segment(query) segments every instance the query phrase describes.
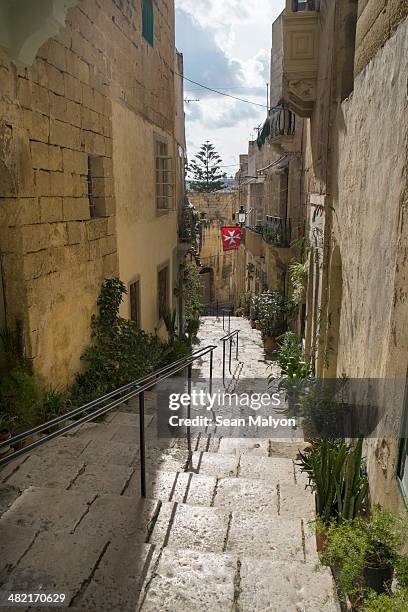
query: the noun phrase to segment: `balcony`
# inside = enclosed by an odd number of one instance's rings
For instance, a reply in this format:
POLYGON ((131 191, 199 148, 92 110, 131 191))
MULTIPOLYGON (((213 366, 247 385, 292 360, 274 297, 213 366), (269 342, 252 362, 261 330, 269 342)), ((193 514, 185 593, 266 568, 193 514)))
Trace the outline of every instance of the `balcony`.
POLYGON ((263 234, 263 238, 266 243, 279 248, 289 248, 291 241, 291 222, 289 218, 284 219, 279 217, 267 216, 263 234))
POLYGON ((287 0, 286 9, 283 15, 283 98, 291 110, 299 116, 304 117, 311 117, 316 99, 319 44, 319 17, 317 0, 287 0))

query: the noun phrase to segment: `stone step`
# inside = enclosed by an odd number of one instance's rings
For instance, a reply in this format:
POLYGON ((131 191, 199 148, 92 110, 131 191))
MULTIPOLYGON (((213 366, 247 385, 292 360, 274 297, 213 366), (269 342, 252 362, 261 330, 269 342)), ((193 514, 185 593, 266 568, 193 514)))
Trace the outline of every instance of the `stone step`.
POLYGON ((315 612, 339 612, 334 591, 334 586, 330 571, 326 568, 320 568, 317 572, 313 565, 297 561, 289 563, 282 561, 260 560, 245 557, 239 558, 233 553, 220 553, 175 549, 167 547, 157 559, 155 567, 151 568, 143 586, 138 609, 144 612, 155 612, 159 610, 166 612, 183 611, 205 612, 209 610, 224 611, 237 610, 248 612, 256 610, 267 610, 273 612, 309 610, 315 612))
POLYGON ((177 502, 161 504, 159 513, 149 539, 149 543, 166 547, 190 549, 211 552, 234 552, 256 557, 278 560, 284 559, 317 562, 314 530, 309 523, 309 517, 301 518, 285 518, 278 515, 266 514, 261 511, 229 511, 223 508, 196 506, 177 502))

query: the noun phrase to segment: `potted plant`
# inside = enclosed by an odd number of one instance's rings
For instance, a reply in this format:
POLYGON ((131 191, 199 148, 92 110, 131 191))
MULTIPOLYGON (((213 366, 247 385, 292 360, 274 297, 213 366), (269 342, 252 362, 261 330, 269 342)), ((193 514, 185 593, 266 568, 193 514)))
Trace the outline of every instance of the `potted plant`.
POLYGON ((258 327, 259 323, 260 311, 260 297, 256 295, 252 295, 254 296, 251 296, 250 305, 250 315, 249 313, 251 326, 254 329, 258 327))
POLYGON ((316 543, 319 551, 323 551, 327 540, 327 530, 331 524, 353 519, 361 513, 368 493, 368 481, 364 463, 362 459, 362 438, 358 441, 355 447, 348 446, 343 439, 316 439, 309 452, 299 453, 300 460, 299 465, 302 472, 306 472, 309 478, 309 485, 315 494, 316 512, 317 516, 316 525, 316 543))
POLYGON ((277 339, 284 331, 287 325, 287 321, 290 309, 290 302, 276 290, 269 290, 259 295, 259 314, 260 328, 266 352, 273 352, 277 347, 277 339))
POLYGON ((355 598, 370 590, 378 594, 390 592, 395 566, 407 559, 399 551, 405 540, 408 527, 407 516, 400 518, 382 510, 376 505, 369 520, 359 517, 337 524, 331 524, 327 532, 327 544, 324 552, 321 556, 322 564, 329 565, 333 568, 341 592, 355 598))

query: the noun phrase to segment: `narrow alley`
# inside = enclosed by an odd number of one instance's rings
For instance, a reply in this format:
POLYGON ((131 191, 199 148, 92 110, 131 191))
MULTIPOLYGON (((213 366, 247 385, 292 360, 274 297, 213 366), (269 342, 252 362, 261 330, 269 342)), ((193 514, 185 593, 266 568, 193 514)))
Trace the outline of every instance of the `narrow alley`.
MULTIPOLYGON (((295 462, 298 451, 305 444, 299 440, 280 440, 241 438, 221 438, 216 435, 201 435, 192 441, 193 455, 189 465, 186 439, 165 440, 157 437, 155 397, 152 392, 146 405, 148 491, 146 501, 140 500, 138 437, 138 404, 131 403, 108 415, 104 421, 81 426, 75 433, 60 438, 0 471, 1 512, 0 527, 6 536, 1 542, 1 577, 4 590, 35 590, 39 583, 47 585, 47 590, 66 593, 69 607, 75 610, 169 611, 240 610, 338 611, 330 569, 318 565, 314 532, 309 523, 314 519, 314 500, 295 462)), ((252 330, 245 319, 231 317, 230 330, 240 329, 239 361, 233 360, 233 373, 237 378, 246 375, 265 377, 271 363, 266 359, 258 331, 252 330)), ((221 318, 209 317, 203 319, 199 345, 218 344, 214 359, 214 376, 220 375, 222 366, 220 338, 225 334, 221 318)), ((208 367, 204 360, 196 371, 198 375, 208 367)))

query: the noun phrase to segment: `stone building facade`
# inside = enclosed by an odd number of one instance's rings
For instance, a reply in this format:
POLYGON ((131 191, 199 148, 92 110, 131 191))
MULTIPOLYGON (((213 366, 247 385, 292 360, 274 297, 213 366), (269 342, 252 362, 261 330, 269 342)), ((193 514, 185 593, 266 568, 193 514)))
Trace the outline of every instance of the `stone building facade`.
MULTIPOLYGON (((200 258, 201 266, 200 271, 203 287, 202 301, 205 306, 215 305, 224 306, 235 304, 237 292, 235 269, 239 250, 224 251, 222 246, 221 231, 222 226, 232 226, 236 225, 235 214, 239 207, 238 202, 238 193, 234 190, 223 190, 218 192, 210 193, 189 192, 188 197, 190 202, 200 214, 201 218, 200 225, 200 258)), ((244 251, 242 246, 239 251, 244 251)))
MULTIPOLYGON (((301 246, 305 229, 305 215, 302 166, 302 146, 304 135, 304 121, 293 113, 284 102, 282 96, 282 66, 283 44, 282 15, 273 23, 270 77, 270 107, 264 124, 256 141, 249 142, 245 168, 241 165, 237 176, 241 197, 247 212, 247 225, 245 235, 246 258, 245 265, 245 290, 257 294, 267 289, 275 289, 288 296, 290 289, 289 265, 300 257, 301 246)), ((302 306, 299 310, 299 326, 302 312, 302 306)))
POLYGON ((12 5, 2 17, 0 34, 0 244, 3 295, 0 323, 14 329, 18 320, 23 328, 26 355, 32 360, 35 370, 57 385, 69 384, 79 367, 80 354, 89 340, 90 322, 103 279, 118 274, 129 289, 121 315, 134 318, 146 331, 163 330, 158 294, 170 309, 173 305, 173 287, 178 283, 177 210, 183 198, 185 144, 182 99, 182 59, 176 54, 174 38, 174 1, 74 0, 67 2, 39 0, 31 16, 26 12, 23 17, 12 5), (26 24, 16 30, 20 18, 26 24))
POLYGON ((366 451, 372 501, 394 511, 403 511, 408 492, 408 467, 406 438, 407 400, 404 390, 408 364, 408 321, 407 288, 408 284, 407 175, 408 121, 406 87, 408 48, 408 6, 403 0, 321 0, 314 11, 292 12, 293 4, 288 1, 283 20, 282 86, 284 101, 293 112, 304 118, 306 125, 302 148, 304 164, 305 206, 308 212, 309 276, 307 299, 306 351, 315 364, 317 376, 395 380, 395 396, 385 398, 386 416, 366 444, 366 451), (391 436, 390 423, 395 426, 395 433, 391 436))

